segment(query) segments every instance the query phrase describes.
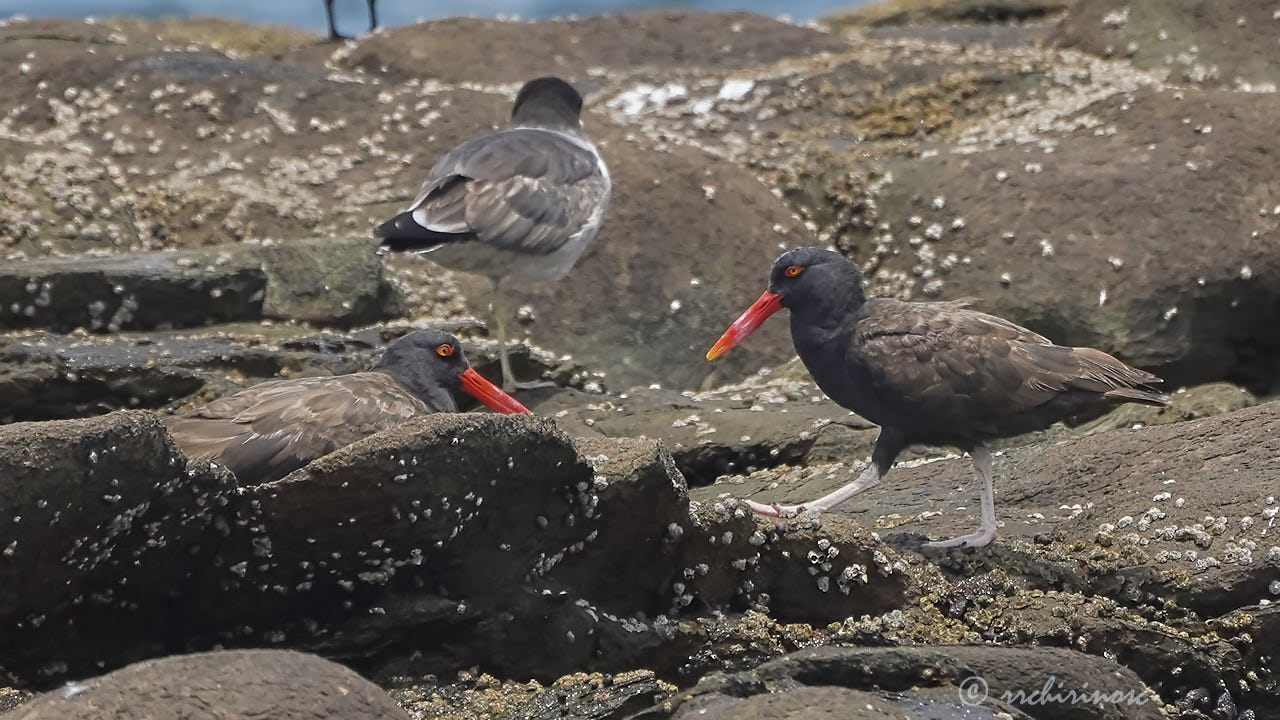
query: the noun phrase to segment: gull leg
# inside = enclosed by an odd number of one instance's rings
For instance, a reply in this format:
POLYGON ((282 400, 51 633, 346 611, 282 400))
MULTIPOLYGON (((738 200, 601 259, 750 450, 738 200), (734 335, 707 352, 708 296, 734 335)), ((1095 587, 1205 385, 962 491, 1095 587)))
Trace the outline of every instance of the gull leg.
POLYGON ((507 347, 505 302, 500 287, 500 281, 492 280, 493 298, 491 304, 492 319, 500 350, 500 363, 503 377, 502 386, 506 392, 512 393, 518 390, 528 390, 555 386, 555 382, 538 380, 522 382, 517 382, 510 364, 507 347))
POLYGON ((335 22, 333 5, 335 0, 325 0, 326 9, 329 29, 329 40, 335 40, 346 39, 346 36, 342 35, 337 31, 335 22))
POLYGON ((517 384, 511 368, 507 352, 507 344, 505 320, 505 309, 499 280, 491 281, 492 289, 491 314, 499 346, 500 365, 502 374, 502 385, 504 390, 510 392, 516 389, 517 384))
POLYGON ((980 445, 970 450, 973 465, 980 482, 981 531, 947 540, 926 543, 925 547, 942 548, 960 548, 967 547, 980 548, 989 544, 997 537, 997 526, 995 517, 992 461, 989 451, 980 445))
POLYGON ((870 463, 853 481, 818 499, 797 505, 766 505, 750 500, 745 501, 749 508, 758 514, 776 517, 789 517, 804 512, 816 515, 837 505, 879 484, 884 474, 888 472, 897 456, 905 446, 898 435, 883 428, 876 442, 870 463))
POLYGON ((369 30, 372 31, 377 27, 377 20, 375 6, 376 0, 367 0, 369 9, 370 23, 369 30))

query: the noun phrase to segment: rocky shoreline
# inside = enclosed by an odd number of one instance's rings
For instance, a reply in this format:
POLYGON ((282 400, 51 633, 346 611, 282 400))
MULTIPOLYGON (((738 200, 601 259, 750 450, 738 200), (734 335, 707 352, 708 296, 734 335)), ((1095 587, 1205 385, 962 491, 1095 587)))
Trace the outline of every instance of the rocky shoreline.
POLYGON ((0 665, 5 718, 68 718, 191 712, 346 718, 686 717, 1129 718, 1280 719, 1274 648, 1280 640, 1280 382, 1280 188, 1275 179, 1277 18, 1254 3, 1180 0, 1156 5, 1081 0, 1071 4, 1008 2, 1009 14, 834 17, 826 27, 799 27, 751 15, 660 12, 524 24, 459 18, 377 32, 337 46, 300 34, 210 21, 6 20, 0 26, 0 665), (525 289, 511 311, 518 373, 553 381, 519 397, 539 418, 469 414, 424 417, 342 449, 277 482, 242 487, 224 468, 184 458, 158 419, 265 379, 360 371, 393 339, 422 326, 456 333, 481 374, 498 377, 484 282, 416 258, 377 259, 368 229, 411 194, 426 162, 507 111, 510 93, 530 74, 561 73, 587 94, 586 121, 614 173, 614 203, 600 236, 564 282, 525 289), (1096 346, 1168 379, 1171 408, 1135 408, 1006 442, 996 478, 1001 538, 982 551, 929 551, 920 541, 971 530, 978 510, 967 461, 938 448, 906 454, 885 484, 818 520, 756 518, 736 498, 791 502, 835 488, 864 463, 877 429, 827 400, 795 362, 783 322, 712 366, 700 357, 738 309, 755 297, 779 247, 832 242, 862 265, 876 294, 962 298, 1065 343, 1096 346), (1067 700, 1071 690, 1099 690, 1104 700, 1067 700))

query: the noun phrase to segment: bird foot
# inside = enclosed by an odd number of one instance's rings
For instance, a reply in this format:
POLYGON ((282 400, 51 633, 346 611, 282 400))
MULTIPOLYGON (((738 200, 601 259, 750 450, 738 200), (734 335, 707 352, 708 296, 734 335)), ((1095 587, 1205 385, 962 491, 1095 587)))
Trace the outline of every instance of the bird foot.
POLYGON ((997 531, 993 529, 989 531, 984 530, 943 541, 936 541, 924 543, 925 547, 941 549, 964 548, 980 548, 989 545, 997 536, 997 531))
POLYGON ((806 513, 817 516, 817 512, 810 510, 806 505, 781 505, 774 503, 767 505, 750 500, 744 500, 749 509, 758 514, 772 517, 787 518, 794 517, 802 513, 806 513))

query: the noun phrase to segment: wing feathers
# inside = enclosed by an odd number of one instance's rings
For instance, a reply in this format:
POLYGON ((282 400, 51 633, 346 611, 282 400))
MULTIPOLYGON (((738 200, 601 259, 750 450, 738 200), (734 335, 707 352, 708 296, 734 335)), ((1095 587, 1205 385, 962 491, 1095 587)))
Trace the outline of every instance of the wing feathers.
POLYGON ((306 378, 266 382, 210 403, 187 417, 167 420, 171 435, 189 457, 215 459, 230 468, 243 484, 258 483, 277 479, 336 449, 429 410, 426 404, 388 375, 376 371, 334 377, 306 378))
POLYGON ((960 398, 970 407, 982 407, 991 418, 1033 410, 1063 396, 1083 393, 1118 402, 1133 401, 1160 406, 1168 400, 1151 386, 1161 381, 1155 375, 1129 366, 1096 349, 1058 346, 1040 335, 1001 318, 970 310, 957 303, 910 303, 880 298, 868 301, 876 304, 855 327, 854 348, 867 365, 876 368, 878 380, 897 397, 912 398, 925 405, 960 398))
POLYGON ((596 218, 600 204, 606 202, 611 186, 598 155, 590 145, 559 132, 533 128, 516 128, 472 139, 456 148, 438 161, 406 215, 418 229, 391 220, 377 229, 389 249, 415 248, 410 240, 422 236, 424 230, 440 243, 480 241, 501 249, 533 254, 551 254, 572 240, 596 218))

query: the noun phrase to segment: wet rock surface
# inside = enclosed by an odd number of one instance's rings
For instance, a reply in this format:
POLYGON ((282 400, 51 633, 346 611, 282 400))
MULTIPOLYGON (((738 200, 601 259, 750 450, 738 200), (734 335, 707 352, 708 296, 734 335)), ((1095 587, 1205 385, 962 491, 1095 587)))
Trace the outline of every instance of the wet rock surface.
MULTIPOLYGON (((837 716, 1272 719, 1280 699, 1272 649, 1280 641, 1276 376, 1278 350, 1276 128, 1272 10, 1243 4, 1076 2, 955 3, 898 2, 816 29, 743 14, 647 13, 536 23, 456 19, 378 32, 338 46, 298 33, 212 21, 3 21, 0 35, 0 580, 1 708, 46 714, 59 693, 31 700, 31 693, 174 653, 259 646, 315 652, 372 678, 413 718, 837 716), (458 333, 479 372, 497 378, 484 282, 415 257, 376 258, 367 230, 408 201, 440 152, 506 117, 516 84, 536 73, 562 73, 587 93, 586 126, 611 166, 616 195, 600 235, 564 282, 512 290, 516 374, 554 384, 518 395, 541 419, 470 414, 420 419, 343 449, 276 483, 242 488, 225 469, 184 459, 152 413, 176 412, 267 379, 365 370, 390 339, 423 325, 458 333), (736 498, 803 501, 845 483, 865 462, 877 429, 826 400, 794 360, 784 320, 775 320, 715 365, 701 357, 725 326, 763 290, 768 263, 781 246, 830 242, 864 266, 872 293, 921 298, 964 297, 1065 343, 1093 345, 1165 376, 1174 400, 1168 409, 1127 407, 1080 427, 1063 426, 1001 443, 995 466, 1001 538, 983 551, 925 552, 919 542, 976 528, 976 491, 969 462, 941 448, 913 448, 879 487, 818 518, 753 518, 736 498), (1051 676, 1066 689, 1150 694, 1149 704, 1028 700, 1051 676), (986 700, 965 694, 970 675, 985 682, 986 700)), ((126 704, 239 666, 236 651, 129 666, 68 700, 126 704)), ((309 686, 349 682, 308 656, 263 654, 226 683, 299 712, 335 694, 274 695, 273 667, 309 686)), ((374 690, 341 696, 381 708, 374 690)))

